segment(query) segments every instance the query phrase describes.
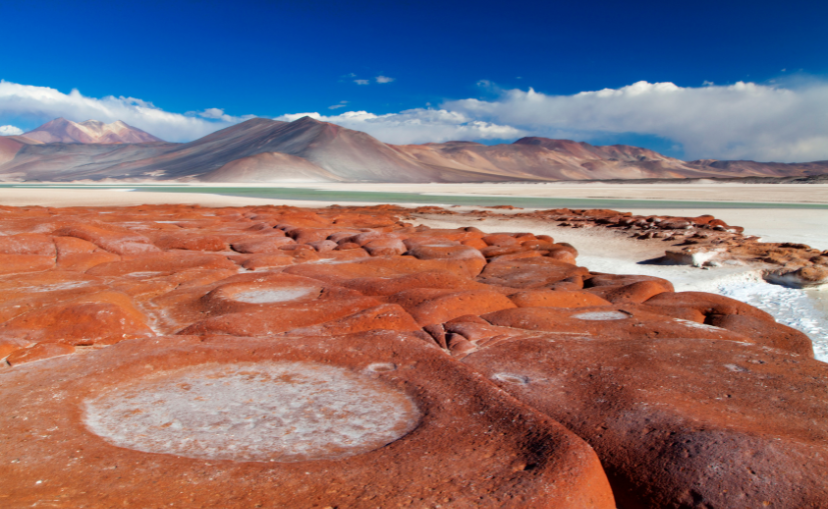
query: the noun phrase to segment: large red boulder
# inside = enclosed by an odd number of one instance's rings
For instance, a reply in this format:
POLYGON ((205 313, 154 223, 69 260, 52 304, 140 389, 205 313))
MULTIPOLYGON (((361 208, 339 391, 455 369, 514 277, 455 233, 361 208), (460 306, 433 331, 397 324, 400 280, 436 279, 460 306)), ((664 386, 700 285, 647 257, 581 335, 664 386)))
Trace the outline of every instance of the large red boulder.
POLYGON ((145 315, 135 307, 128 296, 119 292, 105 291, 86 295, 67 302, 39 308, 19 315, 0 325, 0 334, 11 335, 34 342, 62 343, 76 345, 109 344, 128 339, 155 335, 147 323, 145 315))
POLYGON ((620 507, 770 507, 789 508, 828 507, 828 419, 828 399, 828 365, 794 354, 738 342, 685 338, 621 341, 603 336, 573 339, 558 335, 536 335, 497 343, 469 354, 463 361, 483 373, 515 397, 565 424, 595 448, 610 478, 620 507))
POLYGON ((514 308, 515 304, 507 297, 501 293, 489 290, 456 291, 444 289, 422 288, 417 288, 403 291, 386 298, 388 302, 399 304, 409 312, 420 325, 426 325, 446 322, 452 319, 469 314, 478 315, 500 310, 514 308))
POLYGON ((68 356, 20 366, 1 376, 9 389, 0 392, 0 405, 13 410, 0 414, 0 474, 3 478, 4 504, 21 507, 52 499, 73 507, 122 505, 124 500, 137 507, 170 506, 240 508, 260 506, 376 508, 412 505, 461 507, 609 509, 615 506, 607 479, 594 452, 587 444, 550 418, 513 399, 474 372, 416 337, 404 333, 377 332, 335 337, 290 337, 285 340, 217 337, 207 338, 179 337, 127 342, 80 356, 68 356))
POLYGON ((522 289, 536 289, 549 287, 554 284, 572 277, 588 275, 588 271, 584 268, 565 262, 546 257, 526 258, 512 260, 499 260, 488 263, 478 278, 478 281, 487 284, 522 289))

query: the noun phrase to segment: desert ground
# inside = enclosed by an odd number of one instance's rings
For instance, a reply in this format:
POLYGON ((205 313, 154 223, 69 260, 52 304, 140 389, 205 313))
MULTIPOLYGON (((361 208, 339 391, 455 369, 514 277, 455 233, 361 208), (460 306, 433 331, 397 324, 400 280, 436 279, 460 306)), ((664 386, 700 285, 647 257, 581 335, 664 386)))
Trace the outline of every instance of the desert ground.
MULTIPOLYGON (((811 202, 804 209, 759 201, 756 193, 738 188, 712 202, 651 200, 655 190, 636 195, 621 186, 605 192, 660 212, 660 217, 633 217, 610 211, 549 211, 452 205, 454 198, 441 190, 446 207, 434 207, 434 193, 422 194, 426 207, 327 207, 365 198, 364 189, 325 194, 329 201, 223 195, 225 187, 166 188, 41 185, 0 189, 5 229, 0 378, 0 456, 11 458, 0 470, 11 489, 0 497, 20 508, 47 500, 92 507, 130 506, 300 507, 310 499, 316 507, 503 507, 596 508, 739 506, 747 499, 772 507, 823 507, 825 500, 825 384, 828 326, 804 291, 766 283, 759 266, 733 258, 698 266, 657 263, 667 248, 727 247, 728 256, 739 250, 740 222, 753 234, 790 240, 797 234, 825 245, 820 226, 828 204, 811 202), (702 216, 713 213, 734 224, 702 216)), ((805 252, 810 263, 824 265, 825 255, 802 246, 772 246, 773 252, 805 252)), ((490 189, 463 186, 465 196, 490 189)), ((392 203, 394 190, 376 192, 392 203)))
MULTIPOLYGON (((707 213, 730 224, 745 227, 745 235, 754 235, 766 242, 788 242, 806 244, 822 251, 828 248, 828 185, 818 184, 799 185, 738 184, 706 182, 680 184, 524 183, 494 184, 279 184, 279 190, 328 191, 321 200, 226 195, 228 184, 115 184, 111 183, 67 185, 60 183, 0 188, 0 206, 105 206, 153 204, 196 204, 208 207, 279 205, 316 208, 332 205, 369 205, 392 203, 396 194, 410 200, 414 194, 430 198, 421 202, 405 202, 404 206, 435 205, 434 200, 459 212, 480 208, 467 205, 453 205, 455 198, 494 197, 525 205, 521 200, 544 198, 563 200, 555 203, 574 208, 602 208, 608 203, 617 210, 643 215, 696 216, 707 213), (364 192, 375 193, 385 201, 366 201, 364 195, 355 200, 348 198, 364 192), (160 188, 163 192, 143 190, 160 188)), ((642 274, 670 280, 678 291, 701 291, 721 294, 747 302, 772 314, 781 322, 805 332, 813 340, 817 359, 828 361, 828 291, 796 290, 766 283, 755 266, 722 267, 706 270, 688 266, 651 264, 645 262, 663 255, 666 245, 660 240, 641 240, 601 228, 573 229, 544 221, 528 219, 515 220, 488 218, 472 224, 488 232, 517 230, 549 235, 559 241, 573 244, 579 251, 579 262, 596 271, 618 274, 642 274)), ((418 222, 433 227, 454 228, 468 226, 456 217, 418 215, 418 222)), ((241 189, 253 194, 272 186, 251 184, 232 184, 230 191, 241 189)))

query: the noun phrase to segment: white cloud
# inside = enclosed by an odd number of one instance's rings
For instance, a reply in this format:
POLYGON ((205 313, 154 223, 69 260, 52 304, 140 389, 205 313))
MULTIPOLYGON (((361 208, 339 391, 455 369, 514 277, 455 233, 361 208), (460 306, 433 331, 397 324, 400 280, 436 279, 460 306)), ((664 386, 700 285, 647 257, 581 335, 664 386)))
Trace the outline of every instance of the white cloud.
POLYGON ((380 84, 383 84, 392 82, 396 79, 394 78, 380 75, 375 78, 376 82, 380 84))
POLYGON ((185 115, 192 116, 196 116, 210 120, 216 120, 230 124, 234 124, 251 118, 255 118, 255 115, 247 115, 238 117, 225 114, 223 109, 217 108, 209 108, 199 112, 189 112, 185 115))
POLYGON ((786 162, 828 159, 828 83, 814 82, 794 89, 740 82, 727 86, 709 84, 699 88, 679 87, 672 83, 650 83, 642 81, 622 88, 587 92, 564 96, 547 95, 531 89, 525 91, 516 89, 503 92, 499 99, 491 101, 468 99, 445 102, 442 107, 475 119, 511 126, 542 136, 578 138, 584 140, 612 133, 634 133, 660 136, 681 144, 688 158, 748 159, 786 162))
POLYGON ((408 144, 456 140, 511 139, 526 135, 524 131, 512 127, 474 119, 461 113, 442 109, 426 109, 418 108, 395 113, 378 115, 364 111, 354 111, 344 112, 338 115, 323 116, 316 112, 280 115, 276 120, 291 121, 306 116, 370 134, 383 142, 395 144, 408 144))
POLYGON ((110 96, 102 98, 85 97, 76 89, 67 94, 51 88, 18 84, 0 80, 0 122, 5 118, 27 118, 42 123, 61 117, 77 122, 93 119, 109 123, 120 120, 168 141, 189 141, 252 117, 235 117, 224 114, 223 110, 212 108, 193 114, 183 114, 167 112, 148 102, 135 98, 110 96))
POLYGON ((23 130, 15 126, 11 125, 2 125, 0 128, 0 136, 8 136, 19 135, 23 134, 23 130))
MULTIPOLYGON (((706 83, 699 87, 679 87, 672 83, 639 82, 625 87, 558 96, 527 90, 501 90, 493 83, 484 80, 479 83, 488 93, 499 94, 496 100, 463 99, 443 103, 440 109, 420 108, 385 114, 375 114, 364 111, 349 111, 327 116, 311 113, 316 118, 368 133, 383 141, 396 144, 489 139, 512 139, 528 135, 591 141, 612 134, 634 133, 659 136, 681 146, 687 158, 747 159, 782 162, 828 160, 828 83, 813 80, 786 87, 741 82, 727 86, 706 83)), ((168 141, 189 141, 250 118, 227 115, 220 107, 182 114, 165 111, 142 99, 109 96, 102 98, 85 97, 77 89, 67 94, 51 88, 16 84, 0 80, 0 123, 45 122, 61 116, 74 121, 94 119, 106 122, 121 120, 168 141)), ((21 132, 14 125, 2 125, 0 134, 9 135, 21 132)), ((332 110, 346 109, 347 101, 328 107, 332 110)), ((304 114, 283 115, 280 120, 294 120, 304 114)), ((354 81, 368 85, 368 79, 354 81)))
POLYGON ((359 85, 367 85, 371 82, 369 80, 365 79, 355 79, 354 82, 355 83, 359 85))

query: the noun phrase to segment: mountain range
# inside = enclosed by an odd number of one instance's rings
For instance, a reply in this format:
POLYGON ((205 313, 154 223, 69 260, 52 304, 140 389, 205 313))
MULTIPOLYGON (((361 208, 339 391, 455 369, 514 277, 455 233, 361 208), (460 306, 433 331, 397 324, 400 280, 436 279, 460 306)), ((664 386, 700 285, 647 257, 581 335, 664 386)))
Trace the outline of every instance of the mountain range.
POLYGON ((62 118, 58 118, 24 134, 26 138, 46 143, 72 143, 95 144, 113 144, 161 142, 164 141, 144 131, 128 125, 122 121, 118 121, 108 124, 95 120, 89 120, 77 123, 62 118))
POLYGON ((793 164, 706 160, 686 162, 647 149, 625 145, 594 146, 587 143, 534 137, 522 138, 511 144, 488 145, 458 141, 412 145, 388 145, 365 133, 306 117, 290 122, 257 118, 229 127, 188 143, 168 143, 120 121, 108 124, 92 120, 78 123, 59 118, 22 135, 0 137, 0 181, 81 181, 86 180, 248 182, 276 183, 283 182, 474 182, 761 177, 810 177, 828 173, 828 161, 793 164))

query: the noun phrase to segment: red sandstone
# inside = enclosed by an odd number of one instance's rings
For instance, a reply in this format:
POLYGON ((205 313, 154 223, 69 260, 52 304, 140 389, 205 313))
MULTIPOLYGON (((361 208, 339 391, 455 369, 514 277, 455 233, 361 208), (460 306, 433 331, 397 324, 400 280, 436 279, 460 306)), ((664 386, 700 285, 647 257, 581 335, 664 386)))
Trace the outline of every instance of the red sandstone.
MULTIPOLYGON (((577 249, 546 236, 522 232, 483 232, 473 227, 442 231, 404 222, 410 211, 392 206, 309 210, 286 207, 209 209, 191 206, 147 206, 123 208, 0 208, 0 403, 1 506, 24 507, 56 499, 64 507, 162 506, 215 507, 623 507, 828 507, 828 422, 828 367, 814 359, 809 338, 750 306, 718 295, 675 291, 668 281, 652 277, 600 274, 576 265, 577 249), (266 410, 270 398, 286 397, 286 404, 266 410), (292 437, 316 426, 321 430, 295 442, 292 437), (152 399, 158 393, 187 405, 152 399)), ((651 233, 704 230, 736 247, 750 245, 734 229, 713 218, 639 218, 603 210, 539 212, 575 225, 646 228, 651 233)), ((808 247, 788 247, 774 253, 800 259, 808 247)))

